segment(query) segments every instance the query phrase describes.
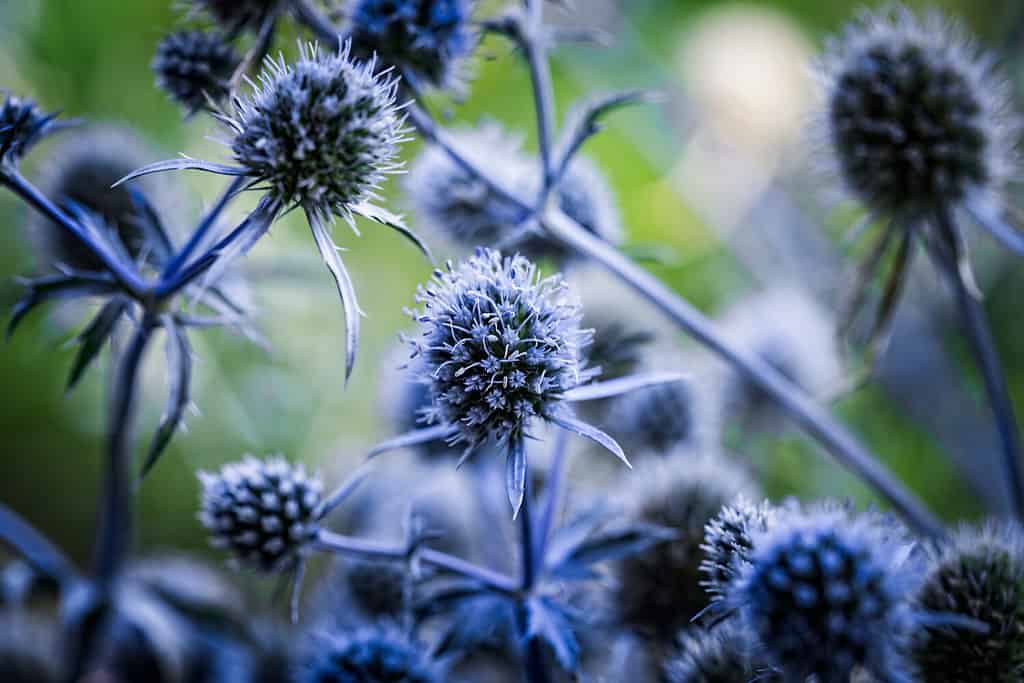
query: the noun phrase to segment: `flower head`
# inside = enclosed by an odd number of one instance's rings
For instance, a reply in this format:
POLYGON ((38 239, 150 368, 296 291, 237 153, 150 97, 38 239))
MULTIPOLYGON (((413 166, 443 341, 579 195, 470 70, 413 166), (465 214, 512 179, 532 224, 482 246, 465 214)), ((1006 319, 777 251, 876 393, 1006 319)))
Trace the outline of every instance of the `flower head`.
POLYGON ((236 98, 232 113, 225 119, 236 133, 231 145, 237 162, 244 168, 244 174, 269 186, 269 194, 279 206, 300 205, 313 220, 328 221, 333 214, 351 220, 354 208, 376 197, 374 191, 387 174, 398 170, 396 158, 404 134, 403 121, 395 102, 396 80, 375 74, 373 64, 350 60, 348 46, 335 53, 322 51, 315 45, 301 45, 301 58, 291 66, 282 59, 268 59, 254 94, 245 98, 236 98))
POLYGON ((767 500, 755 505, 743 496, 726 506, 705 525, 704 542, 701 547, 705 557, 700 568, 703 578, 701 583, 713 601, 720 601, 727 597, 737 576, 749 565, 755 536, 765 533, 776 517, 777 511, 767 500))
POLYGON ((589 334, 579 328, 581 309, 560 277, 540 278, 536 266, 521 256, 504 257, 498 252, 481 248, 474 256, 457 265, 449 263, 445 271, 437 270, 431 283, 418 289, 416 300, 424 307, 414 314, 422 333, 411 341, 414 358, 422 358, 421 378, 429 386, 433 404, 425 417, 427 422, 447 424, 457 430, 452 440, 474 449, 491 438, 502 444, 522 437, 535 418, 554 418, 565 393, 591 375, 582 367, 579 351, 589 340, 589 334))
POLYGON ((759 662, 755 646, 745 632, 734 623, 728 623, 709 631, 685 631, 680 634, 676 650, 664 663, 662 680, 666 683, 745 683, 749 681, 763 681, 767 683, 777 681, 777 677, 759 662))
POLYGON ((351 633, 329 634, 319 639, 307 663, 303 666, 296 679, 297 683, 390 683, 398 681, 405 683, 440 683, 444 678, 437 665, 428 658, 422 645, 412 642, 395 630, 384 627, 369 627, 351 633))
POLYGON ((929 683, 951 683, 955 681, 990 681, 994 683, 1009 683, 1020 680, 1024 674, 1024 531, 1014 523, 990 523, 979 529, 965 527, 934 557, 916 597, 916 605, 922 610, 940 615, 954 615, 978 621, 988 627, 985 632, 950 624, 934 624, 920 628, 915 635, 912 652, 918 675, 929 683))
POLYGON ((756 487, 743 472, 720 456, 679 457, 645 461, 631 477, 625 499, 626 514, 631 520, 660 526, 676 532, 676 538, 620 560, 615 566, 616 594, 612 599, 619 621, 636 632, 663 642, 670 642, 708 603, 708 598, 700 584, 700 568, 705 556, 702 547, 705 525, 740 494, 757 495, 756 487))
POLYGON ((351 605, 355 607, 366 617, 373 619, 383 618, 400 619, 407 604, 407 588, 410 584, 406 568, 400 564, 394 562, 353 559, 346 561, 337 578, 343 583, 342 588, 351 605))
POLYGON ((50 133, 61 127, 55 120, 57 115, 43 113, 32 100, 27 99, 8 94, 0 109, 0 164, 13 164, 26 154, 33 145, 50 133))
POLYGON ((280 0, 186 0, 196 9, 204 12, 221 25, 231 34, 244 29, 256 30, 270 17, 277 11, 277 7, 282 4, 280 0))
POLYGON ((825 87, 824 124, 836 166, 850 191, 876 213, 906 217, 957 204, 977 193, 999 193, 1014 169, 1016 119, 1010 115, 1008 87, 993 73, 993 61, 979 52, 961 29, 935 12, 922 20, 904 8, 864 14, 831 43, 820 66, 825 87))
MULTIPOLYGON (((645 387, 616 397, 608 408, 608 423, 615 426, 609 429, 630 454, 669 455, 673 450, 698 445, 699 434, 703 429, 702 421, 704 406, 698 405, 700 400, 695 383, 688 381, 678 381, 645 387)), ((660 356, 645 362, 649 367, 667 370, 674 364, 668 357, 660 356)))
POLYGON ((221 34, 197 30, 173 32, 160 41, 152 66, 159 87, 192 114, 208 106, 210 102, 219 103, 228 97, 230 90, 229 82, 240 61, 230 42, 221 34))
POLYGON ((353 48, 357 53, 367 56, 375 54, 388 66, 393 66, 434 86, 445 88, 460 85, 463 78, 464 62, 476 46, 477 35, 471 24, 474 1, 469 0, 353 0, 350 5, 348 33, 352 36, 353 48))
POLYGON ((843 683, 859 668, 893 681, 907 668, 903 658, 911 615, 905 600, 916 573, 909 560, 910 547, 898 541, 891 529, 879 527, 877 516, 855 517, 835 507, 786 515, 764 533, 755 535, 749 564, 742 569, 729 598, 763 648, 766 657, 792 681, 813 677, 822 683, 843 683))
POLYGON ((241 461, 225 465, 218 473, 201 472, 202 494, 200 520, 211 534, 213 543, 232 552, 236 560, 263 571, 274 571, 290 567, 318 531, 317 508, 321 500, 322 485, 318 478, 309 477, 302 465, 292 465, 279 456, 261 460, 248 456, 241 461))

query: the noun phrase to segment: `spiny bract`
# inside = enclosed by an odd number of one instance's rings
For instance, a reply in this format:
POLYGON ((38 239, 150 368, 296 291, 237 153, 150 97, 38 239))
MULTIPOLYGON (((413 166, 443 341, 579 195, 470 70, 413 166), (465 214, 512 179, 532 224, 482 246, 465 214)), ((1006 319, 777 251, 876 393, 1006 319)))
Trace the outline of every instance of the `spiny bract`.
POLYGON ((291 464, 279 456, 261 460, 248 456, 241 461, 227 464, 217 473, 199 472, 202 489, 200 521, 210 531, 214 545, 230 550, 238 561, 263 571, 274 571, 287 568, 317 533, 318 525, 315 513, 321 499, 322 485, 319 479, 308 476, 303 466, 291 464))
POLYGON ((1012 683, 1024 679, 1024 531, 1014 523, 989 523, 980 529, 964 528, 935 557, 916 598, 918 608, 941 615, 947 614, 976 620, 988 628, 987 633, 952 625, 931 625, 920 628, 914 637, 913 658, 922 683, 949 683, 965 681, 985 681, 993 683, 1012 683))
POLYGON ((241 61, 229 41, 221 34, 197 30, 173 32, 159 42, 152 66, 159 87, 191 114, 200 110, 212 103, 216 104, 226 99, 230 91, 230 79, 241 61))
POLYGON ((846 683, 855 669, 862 668, 887 680, 905 680, 906 663, 903 658, 911 613, 903 600, 916 574, 908 559, 910 547, 895 543, 889 529, 879 528, 877 516, 854 517, 835 508, 800 514, 793 512, 754 538, 754 550, 729 597, 732 608, 738 608, 745 623, 759 642, 771 664, 783 671, 787 680, 802 681, 812 676, 821 683, 846 683))
POLYGON ((353 0, 350 4, 348 31, 353 41, 353 49, 360 55, 369 56, 375 54, 388 66, 393 66, 436 87, 458 87, 463 79, 464 59, 471 54, 477 43, 477 35, 471 24, 474 3, 470 0, 353 0))
POLYGON ((421 379, 429 385, 433 404, 425 414, 425 421, 457 427, 453 440, 474 449, 492 437, 502 444, 523 436, 533 418, 550 418, 559 409, 563 393, 592 376, 582 366, 578 350, 589 341, 589 334, 579 328, 581 308, 560 276, 541 278, 535 265, 520 256, 504 257, 497 251, 479 248, 474 256, 435 274, 431 283, 418 289, 416 299, 424 308, 414 314, 422 333, 411 341, 413 356, 423 358, 421 379))
POLYGON ((994 75, 994 60, 981 54, 960 27, 935 12, 922 19, 903 7, 874 13, 866 12, 830 44, 821 65, 827 103, 823 121, 836 165, 850 191, 875 212, 905 216, 956 204, 974 193, 1000 192, 1015 167, 1015 135, 1020 126, 1010 114, 1008 86, 994 75))
POLYGON ((8 94, 0 110, 0 164, 9 164, 14 163, 27 153, 32 146, 50 132, 59 127, 55 122, 56 115, 43 113, 32 100, 8 94))
POLYGON ((330 634, 319 639, 307 663, 295 679, 301 683, 440 683, 444 678, 436 665, 428 658, 422 645, 410 641, 396 631, 382 627, 370 627, 352 633, 330 634))
POLYGON ((282 57, 267 60, 255 92, 245 98, 235 98, 232 114, 222 118, 236 133, 230 147, 248 176, 268 184, 270 196, 281 206, 300 205, 313 220, 328 221, 333 214, 350 221, 355 207, 376 198, 375 191, 386 175, 397 171, 400 165, 395 159, 404 134, 403 119, 395 104, 396 80, 375 74, 373 62, 362 63, 350 59, 348 43, 338 52, 323 52, 315 45, 301 44, 300 59, 290 66, 282 57))

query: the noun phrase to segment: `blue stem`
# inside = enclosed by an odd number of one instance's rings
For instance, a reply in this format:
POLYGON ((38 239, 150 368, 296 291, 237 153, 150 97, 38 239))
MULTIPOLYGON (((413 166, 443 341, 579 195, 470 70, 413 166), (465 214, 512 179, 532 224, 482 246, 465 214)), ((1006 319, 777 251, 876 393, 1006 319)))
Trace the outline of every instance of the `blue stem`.
POLYGON ((540 573, 543 569, 547 552, 547 546, 562 497, 564 475, 567 462, 569 432, 563 429, 558 429, 554 437, 554 454, 547 483, 545 501, 537 528, 535 540, 535 572, 540 573))
MULTIPOLYGON (((535 541, 533 537, 533 528, 531 512, 531 492, 527 473, 527 484, 523 502, 519 511, 521 578, 521 592, 528 596, 533 589, 538 575, 536 562, 534 558, 535 541)), ((548 683, 550 679, 545 665, 542 644, 537 638, 529 636, 527 605, 522 601, 517 607, 517 626, 524 649, 524 680, 528 683, 548 683)))
POLYGON ((184 267, 188 260, 216 222, 229 203, 238 193, 249 178, 245 176, 239 176, 233 179, 231 183, 193 232, 187 243, 167 265, 162 275, 163 281, 171 281, 176 274, 184 267))

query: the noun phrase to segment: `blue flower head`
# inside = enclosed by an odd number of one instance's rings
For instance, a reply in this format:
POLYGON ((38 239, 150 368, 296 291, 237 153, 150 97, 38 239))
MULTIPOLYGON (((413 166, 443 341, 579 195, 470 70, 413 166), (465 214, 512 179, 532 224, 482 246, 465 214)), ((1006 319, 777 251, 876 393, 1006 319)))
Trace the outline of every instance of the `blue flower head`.
POLYGON ((328 634, 318 639, 306 663, 299 672, 296 679, 297 683, 441 683, 445 678, 439 668, 425 653, 425 646, 412 642, 392 628, 380 626, 362 628, 352 633, 328 634))
POLYGON ((272 19, 283 3, 279 0, 186 0, 195 10, 206 14, 232 34, 242 30, 258 30, 267 19, 272 19))
POLYGON ((353 0, 350 6, 348 32, 353 41, 353 49, 359 54, 366 56, 376 54, 384 64, 394 67, 433 86, 445 88, 460 86, 464 78, 465 58, 471 54, 477 43, 477 34, 471 23, 474 2, 470 0, 353 0))
POLYGON ((707 631, 697 628, 680 633, 676 649, 664 661, 661 680, 665 683, 745 683, 755 681, 769 683, 774 683, 779 680, 759 662, 758 654, 747 633, 735 623, 731 622, 707 631))
POLYGON ((811 677, 822 683, 846 683, 855 670, 862 669, 885 680, 908 681, 905 657, 912 613, 906 601, 917 574, 909 559, 911 547, 902 540, 901 535, 880 524, 878 516, 854 516, 839 507, 786 514, 765 533, 755 535, 750 560, 737 579, 729 599, 760 644, 771 664, 783 672, 785 681, 803 681, 811 677))
POLYGON ((709 521, 704 530, 704 543, 700 546, 705 556, 700 568, 703 577, 701 584, 714 602, 727 599, 735 580, 749 564, 755 536, 764 534, 777 517, 778 511, 767 501, 756 504, 742 496, 722 509, 719 514, 709 521))
POLYGON ((57 114, 46 114, 31 100, 8 94, 0 108, 0 164, 6 165, 15 163, 29 151, 31 147, 45 136, 61 127, 56 121, 57 114))
POLYGON ((222 34, 197 30, 173 32, 159 42, 152 66, 159 87, 191 114, 196 112, 214 103, 220 103, 228 97, 230 90, 230 81, 241 60, 228 40, 222 34))
POLYGON ((535 265, 521 256, 505 257, 496 251, 479 247, 474 256, 456 265, 449 262, 445 271, 437 270, 430 284, 419 287, 416 299, 423 309, 413 314, 422 331, 411 342, 413 357, 422 358, 420 378, 429 386, 433 403, 424 415, 425 422, 449 425, 456 429, 452 440, 474 450, 491 438, 504 445, 524 436, 533 420, 556 418, 564 393, 593 375, 582 367, 579 350, 589 342, 589 333, 580 329, 581 308, 559 276, 541 278, 535 265))

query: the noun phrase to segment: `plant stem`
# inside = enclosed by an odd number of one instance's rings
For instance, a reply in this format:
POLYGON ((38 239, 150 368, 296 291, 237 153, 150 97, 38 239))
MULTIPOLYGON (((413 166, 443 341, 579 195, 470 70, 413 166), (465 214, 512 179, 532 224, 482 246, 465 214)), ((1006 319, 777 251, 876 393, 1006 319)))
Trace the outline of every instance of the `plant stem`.
POLYGON ((544 567, 548 541, 551 533, 561 500, 562 494, 565 470, 567 463, 569 433, 563 429, 558 429, 554 437, 554 454, 549 473, 545 498, 545 502, 537 528, 535 542, 535 572, 539 573, 544 567))
MULTIPOLYGON (((939 261, 938 265, 952 285, 967 339, 976 363, 982 375, 985 388, 1001 440, 1005 474, 1007 478, 1012 507, 1018 518, 1024 519, 1024 476, 1021 469, 1019 428, 997 349, 982 304, 969 290, 958 268, 957 254, 940 251, 937 245, 933 252, 939 261)), ((944 240, 952 249, 956 250, 956 227, 948 211, 938 211, 935 217, 944 240)))
MULTIPOLYGON (((532 591, 537 578, 536 563, 534 557, 534 543, 531 513, 531 493, 529 483, 529 475, 527 475, 527 486, 522 505, 519 511, 521 578, 521 592, 526 596, 532 591)), ((550 680, 544 662, 542 646, 538 639, 529 635, 528 610, 526 602, 521 602, 517 607, 517 625, 524 650, 524 671, 526 683, 546 683, 550 680)))
POLYGON ((44 536, 19 515, 4 504, 0 502, 0 540, 16 550, 34 570, 62 585, 77 577, 77 573, 68 558, 44 536))
POLYGON ((537 205, 542 206, 551 188, 555 176, 554 169, 552 136, 554 125, 554 98, 552 81, 546 47, 540 35, 543 28, 543 3, 539 0, 529 4, 526 25, 521 27, 518 38, 525 55, 529 70, 535 108, 536 124, 543 180, 537 205))
POLYGON ((930 536, 944 535, 942 526, 907 488, 877 461, 871 453, 847 430, 835 421, 829 413, 814 402, 805 392, 760 358, 732 345, 702 313, 612 246, 591 234, 559 211, 549 211, 541 221, 551 233, 571 247, 599 263, 651 302, 691 336, 726 360, 746 378, 772 397, 804 429, 823 444, 841 464, 865 480, 921 533, 930 536))
POLYGON ((191 235, 188 241, 184 246, 166 267, 162 275, 163 281, 168 281, 176 275, 181 268, 185 266, 188 260, 216 222, 232 198, 234 198, 241 189, 248 178, 244 176, 239 176, 234 178, 215 204, 207 213, 191 235))

